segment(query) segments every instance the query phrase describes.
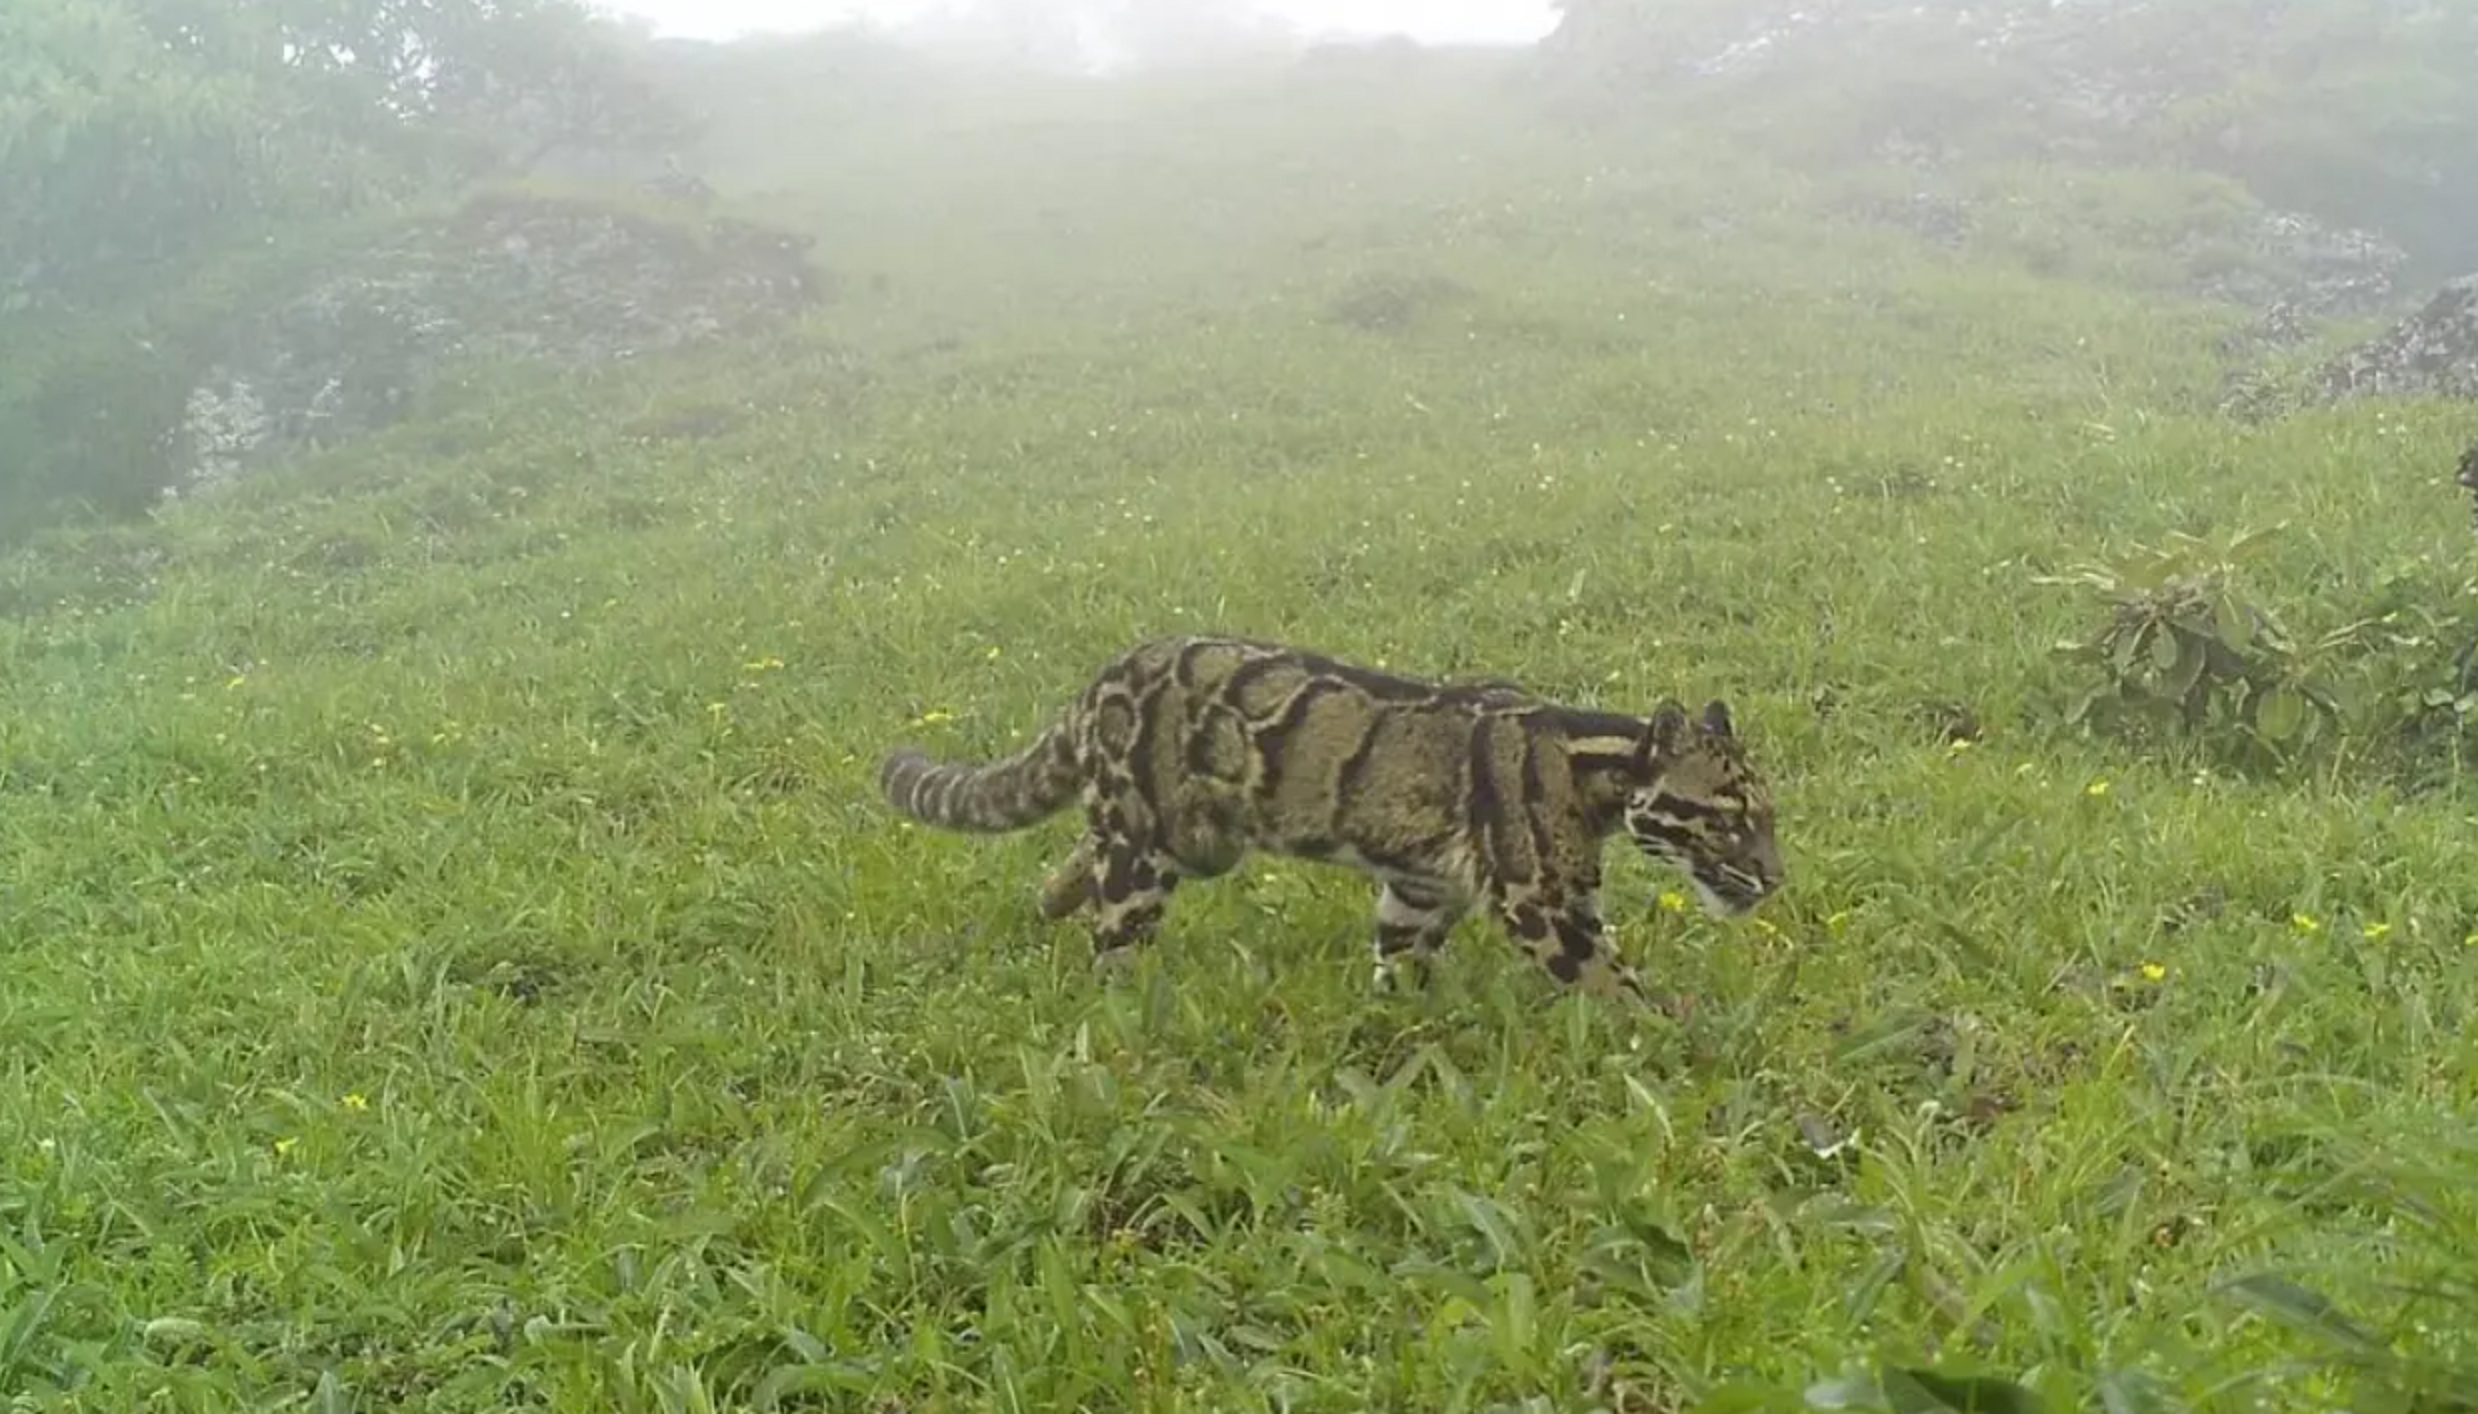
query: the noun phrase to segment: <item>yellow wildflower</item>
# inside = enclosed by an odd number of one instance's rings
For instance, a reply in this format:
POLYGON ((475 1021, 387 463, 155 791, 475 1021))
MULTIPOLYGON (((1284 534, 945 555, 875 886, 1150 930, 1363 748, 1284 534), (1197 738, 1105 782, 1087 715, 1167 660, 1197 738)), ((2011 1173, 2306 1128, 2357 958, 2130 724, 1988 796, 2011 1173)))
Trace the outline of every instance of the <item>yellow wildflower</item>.
POLYGON ((2164 981, 2168 974, 2168 969, 2164 964, 2154 961, 2146 961, 2141 966, 2141 974, 2146 981, 2157 984, 2164 981))
POLYGON ((2104 780, 2094 780, 2085 787, 2085 795, 2094 798, 2104 797, 2109 792, 2109 783, 2104 780))
POLYGON ((279 1157, 287 1155, 296 1147, 299 1141, 296 1137, 286 1136, 275 1140, 273 1146, 274 1151, 279 1157))
POLYGON ((368 1109, 368 1100, 363 1094, 356 1092, 349 1092, 342 1097, 342 1102, 345 1108, 356 1111, 362 1111, 368 1109))
POLYGON ((2301 934, 2313 934, 2320 931, 2322 924, 2310 915, 2301 912, 2293 914, 2292 921, 2293 927, 2301 934))
POLYGON ((2365 924, 2361 929, 2362 935, 2367 941, 2380 941, 2391 932, 2391 923, 2379 921, 2365 924))
POLYGON ((1671 912, 1682 913, 1687 909, 1687 899, 1682 892, 1675 890, 1666 890, 1659 895, 1658 902, 1661 907, 1671 912))

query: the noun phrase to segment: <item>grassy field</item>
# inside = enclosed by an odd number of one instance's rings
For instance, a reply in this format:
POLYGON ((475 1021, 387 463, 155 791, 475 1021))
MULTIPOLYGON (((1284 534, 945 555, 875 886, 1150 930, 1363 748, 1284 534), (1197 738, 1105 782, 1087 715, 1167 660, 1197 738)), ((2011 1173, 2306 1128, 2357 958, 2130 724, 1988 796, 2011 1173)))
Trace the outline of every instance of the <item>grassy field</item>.
POLYGON ((2468 414, 2372 405, 2244 429, 2209 415, 2220 314, 1991 249, 1952 255, 1821 212, 1830 190, 1665 136, 1586 139, 1492 86, 1412 79, 1345 105, 1352 76, 1032 95, 1020 130, 950 114, 723 155, 739 197, 814 228, 848 295, 781 342, 543 388, 471 392, 380 438, 133 528, 60 536, 0 567, 0 1405, 27 1410, 1725 1410, 1944 1406, 1829 1382, 1899 1367, 1992 1373, 2070 1409, 2375 1410, 2348 1362, 2399 1392, 2472 1350, 2478 1147, 2478 835, 2466 786, 2400 789, 2341 766, 2248 774, 2196 749, 2088 741, 2059 723, 2083 677, 2050 646, 2096 625, 2096 600, 2038 578, 2148 542, 2286 523, 2251 581, 2306 636, 2354 619, 2392 583, 2456 584, 2478 552, 2449 472, 2468 414), (1502 675, 1610 708, 1726 696, 1780 795, 1791 887, 1755 924, 1719 925, 1663 903, 1673 882, 1612 851, 1614 934, 1656 981, 1698 999, 1685 1022, 1563 999, 1487 925, 1467 924, 1430 996, 1379 1000, 1365 988, 1368 889, 1353 876, 1271 860, 1180 896, 1160 945, 1125 986, 1095 985, 1082 932, 1037 924, 1032 892, 1073 825, 982 841, 907 829, 873 795, 882 752, 1000 753, 1135 637, 1199 626, 1287 638, 1411 671, 1502 675), (1988 729, 1957 748, 1927 719, 1958 702, 1988 729))

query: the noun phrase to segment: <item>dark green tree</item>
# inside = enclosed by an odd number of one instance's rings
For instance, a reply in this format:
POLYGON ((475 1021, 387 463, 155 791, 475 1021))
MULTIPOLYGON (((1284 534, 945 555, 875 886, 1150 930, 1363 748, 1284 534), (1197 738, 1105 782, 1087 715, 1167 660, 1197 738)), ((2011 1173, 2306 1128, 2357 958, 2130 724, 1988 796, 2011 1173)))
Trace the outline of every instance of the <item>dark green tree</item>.
POLYGON ((207 335, 237 307, 269 294, 282 252, 316 244, 318 232, 483 175, 525 171, 555 149, 660 149, 689 135, 689 120, 645 75, 624 35, 571 0, 9 0, 0 6, 0 250, 0 311, 12 335, 0 344, 0 535, 22 526, 33 506, 61 502, 124 507, 145 502, 164 482, 168 436, 207 335))

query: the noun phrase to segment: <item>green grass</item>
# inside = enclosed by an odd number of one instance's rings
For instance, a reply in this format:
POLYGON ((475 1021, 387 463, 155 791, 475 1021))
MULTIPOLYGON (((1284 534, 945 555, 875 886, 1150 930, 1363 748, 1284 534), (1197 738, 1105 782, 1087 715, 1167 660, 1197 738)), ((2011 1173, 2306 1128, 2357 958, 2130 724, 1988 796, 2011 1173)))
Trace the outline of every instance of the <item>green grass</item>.
POLYGON ((2034 576, 2168 533, 2293 522, 2254 584, 2308 631, 2344 622, 2401 568, 2444 577, 2471 557, 2450 409, 2349 409, 2246 430, 2208 418, 2210 313, 1810 220, 1798 180, 1652 138, 1594 147, 1495 94, 1412 103, 1432 141, 1346 154, 1385 114, 1237 86, 1212 99, 1110 88, 1021 148, 951 117, 749 179, 890 278, 778 342, 524 392, 473 390, 390 434, 132 528, 59 536, 0 568, 0 1390, 28 1409, 1795 1409, 1811 1382, 1889 1364, 1993 1371, 2077 1408, 2324 1409, 2350 1398, 2329 1344, 2398 1381, 2401 1354, 2468 1371, 2478 1210, 2462 1183, 2478 1077, 2478 841, 2466 788, 2397 793, 2343 774, 2256 778, 2064 733, 2072 676, 2048 651, 2094 610, 2034 576), (981 841, 906 828, 873 795, 882 751, 1002 752, 1136 636, 1200 626, 1289 638, 1418 672, 1488 672, 1612 708, 1725 695, 1777 785, 1792 885, 1756 927, 1670 913, 1650 868, 1613 850, 1610 912, 1623 950, 1699 1007, 1683 1025, 1563 999, 1494 931, 1467 924, 1431 996, 1384 1001, 1365 989, 1369 889, 1350 875, 1271 860, 1180 896, 1160 946, 1125 987, 1090 981, 1082 933, 1038 926, 1031 896, 1072 825, 981 841), (2268 1269, 2381 1327, 2401 1282, 2460 1279, 2461 1306, 2410 1311, 2366 1348, 2297 1298, 2244 1301, 2221 1284, 2268 1269), (1462 291, 1386 334, 1331 321, 1333 304, 1390 277, 1462 291), (1146 159, 1229 132, 1222 155, 1140 167, 1107 119, 1154 117, 1146 159), (1954 751, 1914 711, 1964 701, 1991 733, 1954 751), (2208 888, 2227 906, 2175 933, 2162 914, 2208 888), (1023 220, 1028 190, 1062 193, 1074 223, 1023 220), (1851 1139, 1819 1160, 1801 1119, 1851 1139))

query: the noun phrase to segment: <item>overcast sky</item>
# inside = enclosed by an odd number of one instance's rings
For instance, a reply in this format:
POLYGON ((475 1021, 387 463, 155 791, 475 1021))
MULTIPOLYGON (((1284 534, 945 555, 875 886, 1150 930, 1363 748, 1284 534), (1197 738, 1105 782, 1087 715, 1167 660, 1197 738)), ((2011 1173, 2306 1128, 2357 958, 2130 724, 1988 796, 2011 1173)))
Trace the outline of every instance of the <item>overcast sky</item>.
MULTIPOLYGON (((1404 34, 1430 42, 1529 43, 1547 33, 1556 19, 1549 0, 1257 0, 1257 8, 1316 33, 1342 32, 1365 35, 1404 34)), ((924 9, 932 0, 595 0, 601 8, 642 15, 652 20, 661 34, 718 40, 753 30, 800 30, 817 28, 861 13, 895 18, 924 9)))

